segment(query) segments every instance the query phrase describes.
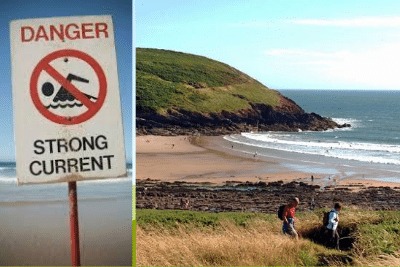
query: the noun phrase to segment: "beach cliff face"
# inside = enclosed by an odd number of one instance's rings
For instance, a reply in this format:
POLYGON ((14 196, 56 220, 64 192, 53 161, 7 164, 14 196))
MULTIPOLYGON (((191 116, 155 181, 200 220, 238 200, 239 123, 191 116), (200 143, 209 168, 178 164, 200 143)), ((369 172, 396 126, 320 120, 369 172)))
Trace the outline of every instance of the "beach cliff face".
POLYGON ((138 135, 152 134, 157 135, 190 135, 194 134, 211 135, 220 135, 253 131, 292 131, 307 130, 318 131, 349 126, 351 125, 339 125, 332 120, 313 113, 307 113, 293 101, 277 92, 266 87, 247 75, 225 64, 203 57, 165 50, 137 48, 137 68, 136 129, 138 135))

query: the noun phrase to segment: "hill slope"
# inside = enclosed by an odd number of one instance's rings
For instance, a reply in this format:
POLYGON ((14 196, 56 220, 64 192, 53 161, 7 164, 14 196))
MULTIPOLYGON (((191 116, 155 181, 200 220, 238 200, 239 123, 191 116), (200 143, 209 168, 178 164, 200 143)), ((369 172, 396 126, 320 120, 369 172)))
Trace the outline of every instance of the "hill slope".
POLYGON ((136 52, 137 61, 136 65, 137 77, 136 85, 137 129, 137 134, 159 134, 163 135, 176 134, 188 134, 199 133, 212 135, 255 130, 256 126, 260 130, 282 130, 291 131, 300 129, 305 130, 323 130, 340 126, 331 120, 313 113, 307 114, 296 104, 276 91, 268 88, 249 76, 225 64, 200 56, 165 50, 138 48, 136 52))

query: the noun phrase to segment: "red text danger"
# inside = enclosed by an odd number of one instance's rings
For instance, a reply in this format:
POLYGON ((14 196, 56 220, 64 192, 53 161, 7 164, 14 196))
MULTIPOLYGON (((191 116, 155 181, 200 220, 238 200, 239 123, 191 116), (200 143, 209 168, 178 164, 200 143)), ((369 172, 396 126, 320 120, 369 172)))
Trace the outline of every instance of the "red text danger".
POLYGON ((28 26, 21 26, 21 41, 24 42, 53 41, 61 41, 70 40, 85 39, 104 38, 108 38, 108 24, 101 22, 96 23, 74 23, 66 24, 50 25, 28 26))

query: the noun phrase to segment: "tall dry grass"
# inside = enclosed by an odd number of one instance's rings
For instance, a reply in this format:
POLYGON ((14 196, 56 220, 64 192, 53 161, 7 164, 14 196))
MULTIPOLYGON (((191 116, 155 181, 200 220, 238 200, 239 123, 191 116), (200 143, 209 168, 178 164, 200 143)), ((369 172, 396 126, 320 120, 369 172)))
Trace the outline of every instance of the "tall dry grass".
POLYGON ((318 262, 316 255, 322 248, 314 244, 307 240, 301 239, 297 241, 280 233, 280 224, 273 225, 262 221, 256 221, 245 227, 239 227, 230 222, 222 222, 218 229, 191 229, 187 227, 180 227, 170 230, 160 228, 149 231, 137 226, 137 266, 237 266, 310 265, 314 265, 318 262))
MULTIPOLYGON (((286 266, 312 266, 319 265, 342 266, 354 265, 363 266, 400 266, 400 244, 399 229, 400 212, 368 212, 364 210, 353 209, 342 212, 341 220, 342 234, 347 234, 343 238, 354 238, 351 244, 351 250, 341 252, 336 250, 328 249, 305 238, 297 241, 281 234, 281 223, 274 214, 269 215, 240 213, 221 213, 217 214, 198 212, 140 210, 136 238, 138 266, 286 266)), ((314 239, 320 232, 322 211, 298 213, 296 227, 299 233, 314 239)))
POLYGON ((399 252, 394 254, 395 255, 381 255, 375 259, 372 260, 368 259, 362 259, 356 260, 355 264, 359 265, 360 266, 400 266, 400 250, 399 252))

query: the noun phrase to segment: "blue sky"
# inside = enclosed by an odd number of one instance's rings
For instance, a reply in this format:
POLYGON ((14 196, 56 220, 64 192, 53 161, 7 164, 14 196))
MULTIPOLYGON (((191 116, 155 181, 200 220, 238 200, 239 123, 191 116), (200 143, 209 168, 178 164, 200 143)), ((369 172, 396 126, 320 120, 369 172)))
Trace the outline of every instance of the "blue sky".
POLYGON ((169 0, 165 1, 153 0, 136 0, 136 46, 168 49, 202 55, 224 62, 252 76, 269 87, 276 89, 400 89, 400 33, 400 1, 394 0, 371 1, 367 0, 354 0, 350 1, 340 0, 300 0, 296 1, 288 0, 169 0))
POLYGON ((55 0, 0 0, 0 77, 2 77, 0 84, 0 135, 1 139, 0 148, 0 161, 9 160, 15 160, 13 131, 11 73, 9 28, 9 21, 17 19, 64 16, 95 15, 112 15, 114 25, 117 56, 118 70, 123 118, 127 160, 132 162, 132 50, 132 0, 92 0, 88 1, 72 0, 67 1, 55 0))

